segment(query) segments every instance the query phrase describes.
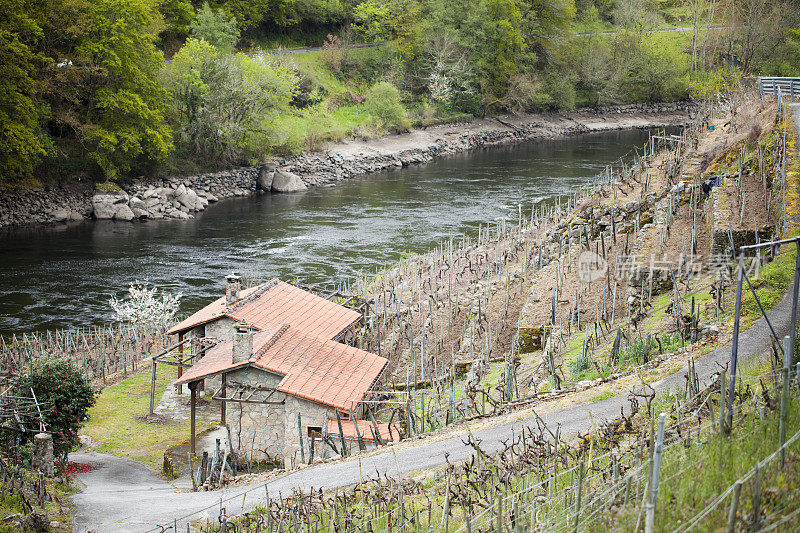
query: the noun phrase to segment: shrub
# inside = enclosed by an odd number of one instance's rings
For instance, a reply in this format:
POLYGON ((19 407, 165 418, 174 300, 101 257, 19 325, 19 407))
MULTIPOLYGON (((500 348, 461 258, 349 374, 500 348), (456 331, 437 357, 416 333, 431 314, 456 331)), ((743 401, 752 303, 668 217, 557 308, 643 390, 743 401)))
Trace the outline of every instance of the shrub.
MULTIPOLYGON (((87 416, 87 411, 96 402, 96 393, 87 377, 83 374, 80 368, 71 361, 63 357, 41 358, 33 362, 17 384, 19 394, 29 396, 32 388, 37 399, 45 408, 43 416, 48 431, 52 432, 55 455, 65 456, 73 446, 78 444, 78 433, 87 416)), ((23 435, 32 438, 32 434, 27 433, 23 435)))
POLYGON ((365 106, 366 111, 371 115, 374 125, 380 129, 387 128, 400 131, 407 130, 410 126, 407 112, 401 102, 399 90, 393 85, 387 82, 378 82, 370 88, 366 95, 365 106))
POLYGON ((510 111, 514 113, 522 113, 534 110, 543 110, 551 107, 553 103, 552 97, 542 89, 542 83, 537 77, 525 74, 519 74, 512 77, 509 85, 509 89, 505 98, 505 107, 510 111))

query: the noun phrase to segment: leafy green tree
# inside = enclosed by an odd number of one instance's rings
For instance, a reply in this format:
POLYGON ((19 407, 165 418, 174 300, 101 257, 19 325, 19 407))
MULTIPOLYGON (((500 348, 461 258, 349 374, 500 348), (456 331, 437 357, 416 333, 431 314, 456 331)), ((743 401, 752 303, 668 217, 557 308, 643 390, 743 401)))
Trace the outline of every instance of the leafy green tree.
POLYGON ((229 15, 221 9, 215 11, 209 7, 207 1, 198 12, 196 18, 195 22, 191 24, 191 32, 193 37, 204 40, 224 52, 228 52, 232 51, 239 39, 239 30, 236 23, 236 18, 229 15))
POLYGON ((171 95, 173 122, 179 124, 189 124, 198 120, 199 114, 204 103, 204 98, 210 87, 203 79, 203 74, 207 71, 208 67, 220 54, 219 50, 207 41, 189 38, 184 45, 175 55, 172 61, 160 72, 160 79, 171 95))
POLYGON ((297 84, 296 75, 292 69, 272 58, 256 58, 241 54, 223 54, 204 41, 190 39, 165 68, 160 78, 173 98, 172 118, 178 133, 179 144, 186 156, 191 155, 219 165, 245 162, 249 156, 262 154, 269 144, 271 133, 270 124, 278 114, 287 111, 297 84))
POLYGON ((46 152, 39 125, 39 120, 42 110, 37 98, 36 75, 36 68, 40 60, 32 49, 42 35, 41 29, 29 15, 23 0, 7 0, 0 14, 0 179, 11 183, 30 176, 38 162, 46 152))
POLYGON ((391 41, 395 43, 402 58, 406 61, 412 61, 418 55, 422 29, 422 5, 416 0, 367 0, 354 8, 354 27, 370 41, 374 42, 383 41, 391 41))
POLYGON ((561 48, 566 38, 570 33, 571 26, 576 14, 574 0, 520 0, 519 4, 522 17, 522 31, 529 48, 540 59, 547 58, 561 48))
POLYGON ((341 0, 296 0, 293 4, 293 12, 292 19, 305 25, 330 25, 339 24, 347 20, 350 15, 350 8, 349 3, 341 0))
POLYGON ((191 25, 195 18, 194 8, 189 0, 160 0, 158 6, 158 10, 164 21, 165 27, 159 35, 163 46, 167 45, 169 41, 178 39, 182 40, 188 36, 191 30, 191 25))
POLYGON ((88 409, 96 403, 96 393, 87 377, 76 364, 64 357, 53 357, 35 360, 17 383, 19 394, 29 396, 32 389, 37 399, 45 408, 43 416, 47 429, 53 433, 54 452, 63 457, 79 442, 78 435, 81 427, 87 418, 88 409))
POLYGON ((89 102, 85 127, 85 136, 92 144, 89 157, 97 163, 108 179, 115 179, 129 170, 143 158, 153 161, 163 161, 172 149, 171 131, 164 120, 163 113, 166 103, 166 94, 157 79, 157 73, 163 63, 163 56, 156 49, 154 43, 152 11, 146 0, 95 0, 90 6, 88 17, 91 24, 89 33, 78 48, 79 55, 85 57, 91 72, 87 97, 89 102))
POLYGON ((218 4, 236 19, 239 29, 244 33, 256 31, 263 26, 271 25, 280 26, 287 26, 295 22, 291 17, 293 12, 294 0, 226 0, 218 4))
POLYGON ((481 9, 476 11, 475 16, 480 17, 479 32, 484 37, 477 43, 474 59, 481 69, 484 97, 489 100, 501 97, 505 94, 510 80, 519 70, 521 56, 527 49, 521 32, 522 26, 522 15, 517 4, 512 0, 482 0, 481 9))
POLYGON ((618 50, 615 58, 616 68, 616 79, 609 83, 610 88, 616 87, 618 98, 622 101, 650 102, 675 100, 686 96, 687 89, 683 81, 689 71, 689 58, 682 50, 674 48, 669 40, 659 35, 636 32, 625 32, 617 36, 616 43, 618 50))

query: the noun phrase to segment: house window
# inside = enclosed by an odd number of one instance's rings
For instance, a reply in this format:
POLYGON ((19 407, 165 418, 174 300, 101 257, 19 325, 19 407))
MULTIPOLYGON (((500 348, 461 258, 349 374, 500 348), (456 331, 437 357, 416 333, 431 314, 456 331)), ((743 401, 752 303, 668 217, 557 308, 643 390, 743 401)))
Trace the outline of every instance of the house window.
POLYGON ((308 437, 311 438, 322 438, 322 427, 318 426, 309 426, 307 427, 308 437))

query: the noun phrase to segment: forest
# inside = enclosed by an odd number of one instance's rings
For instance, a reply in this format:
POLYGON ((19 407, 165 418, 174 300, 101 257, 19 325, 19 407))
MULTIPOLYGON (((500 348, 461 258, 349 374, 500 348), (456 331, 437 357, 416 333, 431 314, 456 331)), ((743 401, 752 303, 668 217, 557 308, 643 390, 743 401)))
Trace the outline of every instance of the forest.
POLYGON ((0 190, 78 181, 101 182, 256 164, 270 156, 297 153, 352 135, 368 136, 491 114, 567 110, 579 107, 627 103, 708 99, 754 75, 797 75, 800 65, 800 11, 794 2, 783 0, 243 0, 195 3, 185 0, 1 0, 0 31, 0 190), (298 54, 266 53, 280 48, 318 46, 321 51, 298 54))

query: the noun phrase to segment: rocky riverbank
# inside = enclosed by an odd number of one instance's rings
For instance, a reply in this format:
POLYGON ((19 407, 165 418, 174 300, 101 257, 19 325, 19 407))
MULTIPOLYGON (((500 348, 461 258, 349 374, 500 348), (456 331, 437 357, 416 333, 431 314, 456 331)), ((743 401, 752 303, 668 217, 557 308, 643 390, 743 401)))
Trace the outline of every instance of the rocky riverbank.
POLYGON ((14 191, 0 197, 0 228, 30 224, 63 223, 93 218, 126 221, 169 218, 187 219, 204 210, 209 204, 226 198, 252 195, 258 192, 283 193, 301 192, 309 187, 330 186, 338 181, 368 173, 430 161, 434 158, 477 148, 535 140, 541 140, 598 131, 669 126, 684 124, 693 111, 692 104, 680 103, 620 106, 555 114, 536 114, 520 116, 504 116, 477 120, 467 123, 442 125, 374 139, 350 139, 321 151, 276 159, 263 165, 193 176, 134 180, 115 186, 96 189, 91 183, 14 191))

